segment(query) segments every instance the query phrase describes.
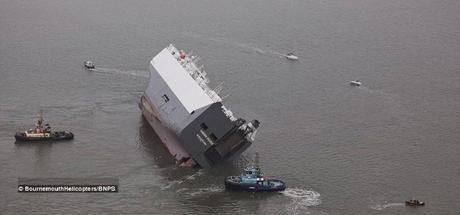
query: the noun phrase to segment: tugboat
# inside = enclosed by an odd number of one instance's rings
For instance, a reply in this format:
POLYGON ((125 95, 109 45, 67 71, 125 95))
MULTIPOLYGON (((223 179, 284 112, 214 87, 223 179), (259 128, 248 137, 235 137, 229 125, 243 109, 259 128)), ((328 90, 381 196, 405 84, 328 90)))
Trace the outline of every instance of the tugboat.
POLYGON ((426 203, 415 199, 412 199, 410 200, 405 201, 406 206, 424 206, 425 204, 426 203))
POLYGON ((52 131, 50 126, 47 122, 45 125, 42 117, 40 113, 40 117, 37 122, 34 129, 29 129, 28 131, 22 132, 16 132, 15 137, 16 141, 36 141, 57 140, 70 140, 74 138, 74 136, 72 132, 66 131, 52 131))
POLYGON ((286 53, 285 57, 290 60, 298 60, 298 57, 292 52, 291 52, 287 54, 286 53))
POLYGON ((91 61, 85 61, 84 63, 84 67, 87 69, 94 69, 95 67, 94 63, 91 61))
MULTIPOLYGON (((253 165, 245 168, 241 176, 230 176, 225 179, 225 185, 226 189, 239 191, 262 192, 271 192, 282 191, 286 189, 286 185, 283 181, 276 179, 270 179, 264 178, 264 176, 258 165, 253 165)), ((257 153, 256 156, 257 159, 257 153)))

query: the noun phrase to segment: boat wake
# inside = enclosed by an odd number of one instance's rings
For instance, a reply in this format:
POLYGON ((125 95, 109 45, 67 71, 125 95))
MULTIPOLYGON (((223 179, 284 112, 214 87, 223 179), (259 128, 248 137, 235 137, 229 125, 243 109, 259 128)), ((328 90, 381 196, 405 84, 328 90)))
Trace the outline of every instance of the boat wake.
POLYGON ((401 100, 402 100, 399 95, 386 92, 382 90, 374 89, 369 88, 365 86, 360 86, 359 89, 360 89, 367 93, 371 95, 380 97, 382 102, 385 104, 389 105, 389 107, 396 108, 398 108, 400 112, 403 108, 401 105, 401 100))
POLYGON ((191 197, 198 196, 205 194, 209 195, 211 193, 219 193, 224 191, 224 188, 222 187, 210 187, 208 188, 199 188, 198 190, 188 193, 191 197))
POLYGON ((385 92, 381 90, 377 90, 373 89, 363 86, 361 86, 360 89, 370 94, 372 94, 384 96, 393 96, 392 94, 388 93, 385 92))
POLYGON ((184 197, 189 198, 199 197, 203 195, 209 196, 213 194, 216 194, 224 192, 226 190, 222 187, 219 187, 215 186, 217 187, 199 188, 181 188, 175 191, 177 193, 184 197))
POLYGON ((174 186, 178 184, 181 184, 185 181, 181 180, 173 180, 175 181, 171 181, 169 182, 161 188, 161 190, 165 190, 169 189, 174 186))
POLYGON ((382 210, 386 208, 399 207, 404 206, 404 203, 387 203, 383 204, 379 204, 371 206, 371 209, 378 210, 382 210))
POLYGON ((228 39, 220 37, 209 37, 201 34, 195 33, 188 33, 189 36, 200 39, 207 39, 205 40, 209 42, 209 41, 217 43, 223 45, 231 46, 241 48, 243 51, 254 52, 264 55, 268 55, 277 56, 281 58, 285 58, 287 54, 273 50, 265 48, 264 49, 248 43, 244 43, 232 41, 228 39))
POLYGON ((291 203, 285 208, 293 214, 302 214, 307 213, 308 207, 316 206, 321 204, 320 194, 317 192, 311 190, 307 190, 299 188, 287 188, 286 190, 281 192, 283 195, 288 197, 291 199, 291 203))
POLYGON ((161 190, 165 190, 169 189, 174 186, 180 184, 181 184, 187 181, 195 180, 196 178, 197 177, 203 174, 203 172, 201 169, 196 172, 190 175, 185 176, 181 179, 177 180, 174 180, 169 182, 161 188, 161 190))
POLYGON ((141 70, 122 70, 107 68, 96 67, 96 68, 90 70, 90 71, 99 73, 114 74, 128 75, 132 76, 143 77, 148 77, 149 75, 147 71, 141 70))
POLYGON ((236 43, 236 42, 232 44, 243 49, 259 53, 259 54, 266 55, 276 56, 280 58, 286 58, 286 54, 274 50, 268 49, 262 49, 250 44, 240 43, 236 43))
POLYGON ((196 173, 195 173, 191 175, 185 177, 185 180, 195 180, 196 178, 197 177, 202 175, 205 173, 201 170, 203 169, 198 170, 196 173))
POLYGON ((240 43, 235 43, 237 42, 233 43, 233 44, 240 48, 256 52, 260 54, 265 54, 277 56, 281 58, 285 58, 286 56, 286 54, 269 49, 262 49, 250 44, 240 43))

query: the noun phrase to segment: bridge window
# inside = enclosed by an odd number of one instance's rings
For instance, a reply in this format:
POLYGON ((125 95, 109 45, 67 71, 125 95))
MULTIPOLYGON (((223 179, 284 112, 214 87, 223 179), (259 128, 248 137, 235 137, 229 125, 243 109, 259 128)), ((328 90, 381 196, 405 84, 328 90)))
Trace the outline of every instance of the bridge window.
POLYGON ((216 140, 217 142, 217 138, 212 132, 209 136, 211 139, 212 140, 215 142, 216 140))

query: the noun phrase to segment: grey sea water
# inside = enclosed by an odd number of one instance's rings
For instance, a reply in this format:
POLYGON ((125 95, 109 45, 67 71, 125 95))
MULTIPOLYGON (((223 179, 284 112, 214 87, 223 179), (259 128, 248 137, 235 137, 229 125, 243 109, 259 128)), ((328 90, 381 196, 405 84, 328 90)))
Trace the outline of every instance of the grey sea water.
POLYGON ((0 5, 0 214, 337 214, 459 214, 460 166, 460 0, 406 0, 289 0, 213 1, 209 0, 135 1, 96 0, 66 1, 47 0, 27 1, 13 1, 1 0, 0 5), (230 174, 239 174, 240 164, 229 164, 213 169, 187 169, 177 167, 148 124, 142 117, 137 104, 147 83, 149 60, 170 43, 200 56, 214 88, 223 82, 222 96, 226 97, 225 104, 239 117, 259 119, 262 124, 255 143, 244 155, 248 157, 259 151, 261 165, 266 174, 286 181, 290 189, 280 194, 256 194, 226 192, 223 186, 223 178, 230 174), (120 192, 114 193, 17 193, 18 178, 59 178, 118 177, 120 192), (15 144, 13 133, 31 127, 40 110, 53 127, 72 130, 76 135, 74 141, 55 143, 15 144), (424 208, 406 208, 402 203, 413 196, 428 203, 424 208), (86 72, 81 65, 86 60, 92 60, 98 68, 96 72, 86 72), (280 55, 294 50, 300 59, 296 62, 288 61, 280 55), (348 80, 361 79, 364 85, 359 88, 349 87, 348 80))

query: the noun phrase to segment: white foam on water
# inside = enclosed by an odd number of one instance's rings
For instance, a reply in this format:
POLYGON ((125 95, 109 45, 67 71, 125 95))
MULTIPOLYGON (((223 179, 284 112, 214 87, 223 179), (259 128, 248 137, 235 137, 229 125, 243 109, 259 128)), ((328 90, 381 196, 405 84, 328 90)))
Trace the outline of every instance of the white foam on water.
POLYGON ((250 44, 240 43, 231 43, 234 44, 234 45, 244 49, 259 53, 259 54, 266 55, 272 55, 276 56, 280 58, 285 58, 286 56, 286 54, 285 53, 281 53, 277 51, 269 49, 263 49, 250 44))
POLYGON ((201 34, 195 33, 190 33, 187 35, 197 38, 202 39, 206 39, 206 41, 210 41, 221 44, 236 47, 238 47, 244 50, 258 53, 262 55, 273 55, 277 56, 281 58, 284 58, 286 54, 280 52, 265 48, 260 48, 254 45, 247 43, 235 42, 225 38, 221 37, 209 37, 201 34))
POLYGON ((190 192, 189 195, 192 196, 196 196, 205 194, 216 193, 222 192, 225 190, 221 187, 210 187, 208 188, 200 188, 197 190, 193 192, 190 192))
POLYGON ((309 205, 307 206, 315 206, 320 204, 321 202, 320 198, 320 194, 317 192, 310 190, 303 189, 299 188, 288 188, 280 193, 282 193, 284 195, 293 199, 298 199, 309 200, 309 205))
POLYGON ((182 179, 174 180, 167 183, 166 184, 166 185, 161 188, 161 190, 165 190, 170 188, 174 186, 174 185, 181 184, 187 181, 194 180, 199 176, 203 174, 203 171, 201 169, 196 172, 190 175, 182 177, 184 178, 182 179))
POLYGON ((370 206, 371 209, 378 210, 382 210, 386 208, 399 207, 406 205, 403 203, 385 203, 383 204, 378 204, 370 206))
POLYGON ((199 170, 195 173, 191 175, 185 177, 185 180, 195 180, 196 178, 197 177, 202 175, 203 173, 203 172, 201 169, 199 170))
POLYGON ((376 89, 372 89, 365 86, 360 86, 359 89, 369 94, 379 97, 383 104, 387 105, 388 108, 396 108, 398 113, 404 113, 408 111, 402 106, 401 101, 402 100, 399 95, 386 92, 382 90, 376 89))
POLYGON ((183 188, 176 190, 176 193, 179 193, 189 190, 188 188, 183 188))
POLYGON ((320 204, 321 204, 320 194, 317 192, 310 190, 303 189, 299 188, 287 188, 286 190, 281 192, 283 195, 288 197, 291 199, 291 203, 285 208, 293 214, 304 214, 308 213, 308 207, 316 206, 320 204))
POLYGON ((183 183, 183 180, 174 180, 169 182, 167 184, 161 188, 161 190, 165 190, 170 188, 177 184, 179 184, 183 183))
POLYGON ((255 46, 249 44, 241 43, 232 43, 235 45, 239 47, 244 49, 253 51, 258 53, 263 54, 267 53, 267 50, 264 50, 255 46))
POLYGON ((381 96, 386 99, 393 100, 397 99, 398 97, 398 95, 393 94, 385 92, 386 91, 380 90, 372 89, 365 86, 360 86, 358 88, 370 94, 381 96))

